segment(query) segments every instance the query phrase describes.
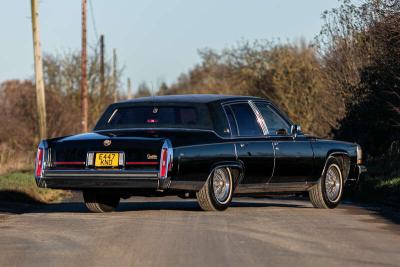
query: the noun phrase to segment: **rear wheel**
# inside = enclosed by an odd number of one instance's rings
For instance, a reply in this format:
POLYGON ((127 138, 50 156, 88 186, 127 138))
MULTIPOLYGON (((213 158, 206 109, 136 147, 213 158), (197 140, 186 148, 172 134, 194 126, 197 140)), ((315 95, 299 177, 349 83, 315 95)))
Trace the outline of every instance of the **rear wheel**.
POLYGON ((229 168, 219 168, 214 170, 200 191, 196 193, 197 199, 200 206, 203 210, 208 211, 222 211, 228 208, 230 204, 232 199, 233 189, 233 182, 231 173, 229 168))
POLYGON ((120 197, 116 195, 108 194, 96 191, 89 190, 85 190, 84 192, 83 190, 83 196, 85 203, 86 207, 92 212, 101 213, 114 211, 117 208, 120 201, 120 197))
POLYGON ((331 209, 336 207, 339 203, 341 199, 343 192, 343 179, 342 172, 339 161, 335 158, 330 158, 327 163, 326 168, 321 178, 316 185, 313 186, 309 191, 310 200, 315 208, 329 208, 331 209))

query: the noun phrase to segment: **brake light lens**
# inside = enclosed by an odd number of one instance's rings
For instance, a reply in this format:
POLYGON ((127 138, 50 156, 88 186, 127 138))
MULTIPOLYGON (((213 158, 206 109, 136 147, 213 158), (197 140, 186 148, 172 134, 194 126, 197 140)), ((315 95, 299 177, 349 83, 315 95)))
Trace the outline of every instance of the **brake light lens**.
POLYGON ((167 175, 167 168, 168 154, 168 150, 167 148, 163 148, 162 150, 161 157, 160 176, 162 177, 166 177, 167 175))
POLYGON ((169 139, 166 139, 161 149, 160 163, 159 176, 161 178, 164 180, 168 178, 168 172, 172 170, 173 164, 173 152, 172 145, 169 139))
POLYGON ((37 177, 41 177, 43 166, 43 156, 44 152, 43 148, 38 148, 36 160, 35 172, 35 176, 37 177))

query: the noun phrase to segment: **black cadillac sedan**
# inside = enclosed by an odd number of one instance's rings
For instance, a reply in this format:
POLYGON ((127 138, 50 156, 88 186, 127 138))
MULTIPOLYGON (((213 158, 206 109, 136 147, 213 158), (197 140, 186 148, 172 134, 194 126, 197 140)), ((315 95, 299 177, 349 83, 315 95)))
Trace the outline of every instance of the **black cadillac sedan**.
POLYGON ((201 208, 207 211, 222 211, 229 207, 233 196, 272 193, 281 194, 308 192, 312 203, 317 208, 335 208, 340 201, 346 184, 355 183, 366 169, 362 164, 362 150, 357 144, 323 139, 307 135, 270 101, 258 97, 214 95, 177 95, 140 98, 109 105, 92 132, 43 140, 38 147, 35 170, 35 179, 39 187, 82 190, 85 203, 89 210, 96 212, 111 212, 118 206, 120 199, 136 195, 148 196, 175 195, 186 197, 196 197, 201 208))

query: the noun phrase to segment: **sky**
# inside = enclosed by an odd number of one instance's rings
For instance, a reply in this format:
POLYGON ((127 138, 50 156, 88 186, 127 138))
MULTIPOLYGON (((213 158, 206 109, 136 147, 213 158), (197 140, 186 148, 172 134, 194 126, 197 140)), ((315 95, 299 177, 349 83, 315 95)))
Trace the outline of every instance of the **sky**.
MULTIPOLYGON (((132 81, 134 90, 143 81, 156 88, 163 81, 170 85, 182 72, 186 72, 200 61, 197 49, 210 48, 220 50, 227 47, 231 47, 242 40, 268 39, 285 41, 302 39, 311 40, 319 33, 322 23, 321 15, 323 11, 339 6, 338 0, 161 0, 88 0, 88 45, 93 46, 97 44, 97 35, 104 34, 105 38, 106 56, 111 57, 113 48, 117 49, 118 61, 124 66, 123 83, 129 77, 132 81)), ((0 82, 9 79, 30 79, 34 78, 33 59, 33 50, 29 0, 0 0, 3 4, 0 10, 0 82)), ((39 7, 42 53, 61 53, 67 51, 78 51, 81 46, 81 0, 39 0, 39 7)))

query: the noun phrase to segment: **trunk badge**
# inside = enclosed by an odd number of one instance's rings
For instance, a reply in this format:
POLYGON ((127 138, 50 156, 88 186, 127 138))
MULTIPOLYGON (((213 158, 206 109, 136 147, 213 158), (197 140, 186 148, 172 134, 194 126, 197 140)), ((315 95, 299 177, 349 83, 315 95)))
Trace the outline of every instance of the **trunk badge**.
POLYGON ((111 140, 108 139, 103 142, 104 146, 110 146, 111 144, 111 140))
POLYGON ((147 159, 152 160, 156 160, 157 159, 157 155, 155 154, 147 154, 147 159))

